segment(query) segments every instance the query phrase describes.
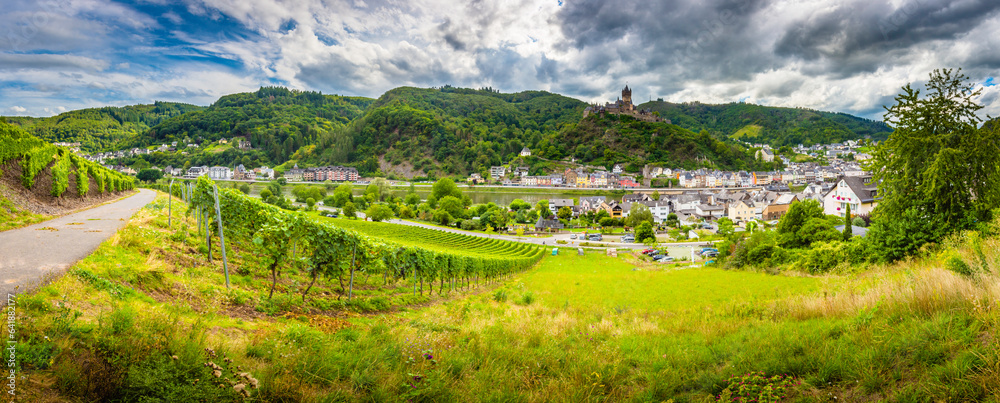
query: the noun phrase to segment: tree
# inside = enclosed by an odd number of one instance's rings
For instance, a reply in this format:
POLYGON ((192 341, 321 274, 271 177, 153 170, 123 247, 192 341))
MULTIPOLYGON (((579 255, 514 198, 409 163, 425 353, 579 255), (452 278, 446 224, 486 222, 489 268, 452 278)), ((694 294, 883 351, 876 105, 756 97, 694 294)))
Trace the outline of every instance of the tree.
POLYGON ((349 202, 345 203, 342 209, 343 214, 347 217, 351 218, 355 218, 357 217, 355 204, 352 202, 349 202))
POLYGON ((864 218, 860 217, 855 217, 853 220, 853 226, 862 227, 866 227, 866 222, 864 218))
POLYGON ((162 178, 163 174, 161 170, 157 169, 142 169, 137 175, 138 179, 144 182, 154 182, 162 178))
POLYGON ((547 218, 552 215, 552 214, 549 208, 549 202, 547 199, 543 199, 536 202, 535 208, 538 212, 540 217, 547 218))
POLYGON ((797 201, 792 203, 787 212, 778 223, 777 230, 783 247, 797 247, 804 246, 808 243, 800 237, 800 231, 810 219, 824 217, 823 210, 818 201, 811 199, 803 201, 797 201))
POLYGON ((306 202, 307 206, 307 210, 312 211, 316 203, 315 199, 311 198, 307 198, 305 202, 306 202))
POLYGON ((560 219, 567 219, 571 218, 573 214, 572 209, 568 206, 563 206, 558 210, 558 214, 557 214, 560 219))
POLYGON ((249 185, 245 183, 244 183, 239 186, 239 190, 243 193, 249 195, 250 191, 251 190, 249 185))
POLYGON ((448 225, 452 221, 453 217, 444 209, 440 209, 434 210, 433 217, 434 221, 439 223, 443 225, 448 225))
POLYGON ((635 228, 642 222, 648 222, 651 224, 654 222, 654 218, 650 210, 646 205, 639 203, 633 203, 628 217, 625 218, 625 223, 627 226, 635 228))
POLYGON ((652 199, 655 200, 659 200, 660 198, 660 194, 659 192, 654 190, 654 191, 651 196, 652 199))
POLYGON ((521 199, 514 199, 509 205, 510 210, 515 211, 519 211, 531 208, 531 204, 526 202, 521 199))
POLYGON ((347 183, 342 184, 336 188, 333 195, 334 199, 334 206, 338 207, 342 207, 349 203, 353 203, 354 200, 353 195, 353 189, 351 185, 347 183))
POLYGON ((728 236, 734 233, 734 229, 735 230, 733 221, 727 217, 722 217, 717 221, 718 225, 718 231, 717 231, 719 235, 728 236))
MULTIPOLYGON (((981 120, 975 113, 984 107, 975 102, 982 92, 959 70, 943 69, 932 72, 926 85, 927 93, 924 97, 908 84, 902 88, 903 92, 895 97, 896 103, 886 109, 886 122, 895 128, 889 137, 875 149, 871 163, 867 166, 878 186, 878 193, 882 198, 874 214, 875 221, 894 220, 906 213, 915 214, 927 221, 939 219, 948 230, 968 227, 972 222, 989 220, 990 209, 1000 204, 1000 129, 992 125, 977 126, 981 120)), ((887 229, 903 227, 886 222, 881 228, 887 229)), ((926 237, 910 234, 915 241, 926 237)))
POLYGON ((392 218, 394 215, 392 209, 386 205, 382 203, 373 203, 365 212, 366 216, 373 221, 378 222, 386 220, 392 218))
POLYGON ((845 224, 845 227, 843 231, 843 240, 848 241, 852 237, 853 233, 852 228, 851 213, 851 209, 850 204, 847 204, 845 216, 844 220, 845 224))
POLYGON ((643 221, 636 227, 635 236, 636 240, 645 243, 648 239, 652 238, 655 243, 655 234, 652 228, 651 222, 647 221, 643 221))
POLYGON ((405 202, 406 204, 411 206, 415 206, 421 202, 421 198, 420 197, 417 193, 413 192, 410 192, 405 198, 405 202))
POLYGON ((444 197, 449 196, 453 196, 461 201, 462 197, 462 193, 451 179, 447 178, 440 178, 432 187, 432 191, 431 196, 433 196, 435 200, 440 200, 444 197))
POLYGON ((451 217, 456 218, 460 218, 464 216, 464 208, 463 204, 461 200, 453 196, 449 195, 439 200, 438 205, 439 209, 442 209, 448 212, 451 217))
POLYGON ((266 202, 272 197, 272 192, 268 189, 263 189, 260 194, 260 198, 266 202))

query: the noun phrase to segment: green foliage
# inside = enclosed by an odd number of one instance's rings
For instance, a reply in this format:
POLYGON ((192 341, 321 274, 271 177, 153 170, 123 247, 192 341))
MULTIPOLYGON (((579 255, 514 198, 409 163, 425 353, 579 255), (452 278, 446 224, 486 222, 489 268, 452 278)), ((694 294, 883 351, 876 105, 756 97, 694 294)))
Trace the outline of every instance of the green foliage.
MULTIPOLYGON (((449 216, 453 218, 462 218, 466 216, 464 206, 461 200, 451 195, 449 195, 442 198, 438 201, 438 208, 448 213, 449 216)), ((440 220, 434 219, 438 222, 440 220)))
POLYGON ((446 197, 451 196, 461 201, 463 195, 454 182, 448 178, 443 178, 436 181, 432 187, 431 197, 439 201, 446 197))
POLYGON ((824 215, 822 206, 815 200, 810 199, 805 201, 797 201, 792 203, 787 212, 781 219, 777 226, 777 233, 781 235, 781 244, 786 247, 803 247, 815 240, 826 240, 830 235, 826 233, 817 233, 816 231, 828 232, 833 228, 823 220, 824 215), (805 228, 809 224, 808 230, 805 228))
POLYGON ((326 196, 326 191, 324 188, 316 186, 296 185, 292 190, 292 195, 294 195, 297 202, 303 203, 310 198, 314 200, 323 200, 326 196))
MULTIPOLYGON (((902 93, 896 96, 896 104, 887 108, 886 120, 897 128, 892 135, 877 147, 867 168, 879 184, 878 193, 882 198, 875 213, 875 222, 883 221, 880 229, 897 227, 897 218, 912 210, 909 216, 923 216, 943 225, 944 231, 922 232, 921 236, 934 235, 925 241, 936 241, 941 236, 955 229, 967 228, 975 221, 988 221, 991 209, 1000 204, 1000 129, 995 125, 978 126, 981 121, 976 112, 984 107, 976 103, 982 90, 959 71, 947 69, 934 71, 926 85, 928 92, 924 97, 909 85, 905 86, 902 93)), ((902 257, 893 252, 886 255, 895 258, 902 257)), ((905 243, 912 245, 922 243, 910 241, 905 243)), ((902 248, 912 252, 911 248, 902 248)))
POLYGON ((52 186, 50 194, 55 197, 60 197, 68 188, 69 171, 71 166, 71 157, 69 153, 65 153, 58 157, 55 164, 53 164, 50 171, 51 175, 52 186))
POLYGON ((951 256, 946 262, 946 268, 956 273, 966 276, 970 276, 974 274, 973 269, 963 260, 957 256, 951 256))
POLYGON ((140 180, 147 183, 151 182, 155 182, 163 177, 163 172, 158 169, 143 169, 138 172, 136 177, 140 180))
POLYGON ((925 245, 941 239, 949 230, 941 218, 926 211, 922 211, 915 207, 911 207, 898 216, 889 217, 874 220, 865 239, 871 244, 872 258, 877 261, 888 262, 899 260, 909 255, 914 255, 925 245))
POLYGON ((655 234, 652 227, 651 223, 647 221, 643 221, 636 227, 635 234, 635 238, 637 241, 645 243, 648 239, 652 239, 655 243, 655 234))
MULTIPOLYGON (((639 203, 633 203, 628 217, 624 218, 625 225, 634 228, 638 226, 642 223, 649 223, 651 224, 655 221, 651 211, 646 205, 639 203)), ((641 237, 637 237, 637 240, 645 239, 641 237)))
POLYGON ((78 157, 74 154, 71 159, 76 170, 77 178, 76 177, 77 192, 78 196, 85 196, 89 190, 89 179, 88 175, 89 169, 87 162, 90 162, 78 157))
POLYGON ((249 195, 250 191, 251 190, 249 185, 245 183, 244 183, 239 186, 239 190, 243 193, 247 195, 249 195))
POLYGON ((730 218, 726 217, 722 217, 717 221, 718 225, 718 234, 725 236, 729 236, 733 234, 735 230, 735 227, 733 222, 730 218))
POLYGON ((775 375, 768 377, 763 371, 755 371, 740 375, 736 375, 729 377, 727 386, 716 400, 720 402, 745 402, 776 403, 784 400, 787 396, 787 390, 802 383, 794 377, 789 375, 775 375))
POLYGON ((843 231, 843 235, 842 237, 844 241, 849 241, 853 234, 852 228, 851 209, 850 204, 847 204, 844 220, 845 227, 843 231))
POLYGON ((564 220, 568 220, 569 219, 573 216, 573 212, 571 208, 568 206, 563 206, 558 210, 557 215, 560 219, 564 220))
POLYGON ((659 112, 663 118, 670 119, 672 123, 694 132, 706 130, 715 135, 736 138, 751 143, 765 143, 773 146, 827 144, 868 137, 878 140, 884 139, 893 129, 883 122, 861 118, 842 113, 823 112, 799 108, 785 108, 764 106, 744 103, 734 103, 714 105, 695 102, 679 104, 657 101, 638 106, 659 112))
POLYGON ((353 202, 347 202, 347 203, 343 205, 342 211, 345 217, 351 218, 355 218, 357 217, 356 212, 356 208, 353 202))
POLYGON ((839 241, 823 242, 814 244, 808 251, 806 255, 805 266, 806 271, 813 274, 818 274, 827 272, 847 260, 845 244, 839 241))
POLYGON ((868 225, 867 224, 864 218, 860 217, 855 217, 852 221, 852 225, 856 227, 865 227, 868 225))
POLYGON ((373 221, 378 222, 390 219, 394 216, 394 214, 391 208, 385 204, 381 203, 373 203, 365 212, 366 216, 373 221))
MULTIPOLYGON (((333 195, 334 201, 331 206, 340 207, 344 207, 346 204, 351 203, 353 204, 354 199, 353 194, 353 188, 349 183, 345 183, 338 186, 335 190, 333 195)), ((324 202, 328 205, 331 205, 327 202, 324 202)))
POLYGON ((433 212, 433 220, 438 223, 443 225, 447 225, 453 221, 454 217, 446 209, 440 208, 433 212))

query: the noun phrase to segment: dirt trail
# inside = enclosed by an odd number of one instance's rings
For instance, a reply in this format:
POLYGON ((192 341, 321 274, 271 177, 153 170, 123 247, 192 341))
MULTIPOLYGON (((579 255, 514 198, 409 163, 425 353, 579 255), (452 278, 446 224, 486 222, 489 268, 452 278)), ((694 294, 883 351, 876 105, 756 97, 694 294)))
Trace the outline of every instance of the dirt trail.
POLYGON ((104 241, 125 225, 128 219, 141 208, 154 200, 156 192, 142 188, 137 194, 115 202, 18 229, 0 232, 0 306, 7 305, 7 294, 21 294, 31 290, 53 277, 58 276, 77 261, 89 255, 104 241))

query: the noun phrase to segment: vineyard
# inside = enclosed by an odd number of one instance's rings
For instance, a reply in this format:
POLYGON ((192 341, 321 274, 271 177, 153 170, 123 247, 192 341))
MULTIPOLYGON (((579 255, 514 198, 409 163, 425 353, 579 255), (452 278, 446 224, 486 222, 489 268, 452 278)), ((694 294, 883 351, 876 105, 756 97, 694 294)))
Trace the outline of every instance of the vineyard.
POLYGON ((102 194, 130 190, 134 187, 134 180, 129 177, 82 158, 72 153, 67 149, 53 145, 31 135, 19 128, 0 122, 0 166, 5 166, 14 161, 19 162, 11 168, 20 169, 20 185, 29 190, 37 190, 36 182, 39 176, 46 168, 50 168, 51 185, 44 189, 39 189, 57 198, 63 197, 66 192, 81 197, 94 194, 102 194), (71 190, 69 185, 71 176, 75 185, 71 190), (91 189, 91 178, 95 187, 91 189))
POLYGON ((543 256, 543 250, 529 245, 450 234, 431 230, 417 230, 409 227, 395 228, 389 224, 369 225, 334 224, 314 219, 304 214, 285 211, 231 189, 217 189, 209 178, 201 177, 193 188, 175 186, 171 192, 190 201, 189 212, 200 218, 198 233, 205 235, 207 245, 216 234, 222 243, 224 239, 251 244, 272 277, 271 295, 281 271, 289 267, 300 267, 310 278, 302 294, 304 299, 318 278, 338 278, 342 283, 348 277, 347 297, 352 299, 356 275, 381 276, 384 284, 406 281, 411 283, 414 291, 423 295, 425 284, 431 293, 437 281, 439 294, 446 286, 450 289, 465 288, 482 281, 493 281, 530 268, 543 256), (217 208, 224 224, 221 235, 218 227, 211 224, 217 208))
POLYGON ((377 222, 360 221, 344 219, 332 219, 321 216, 321 219, 339 227, 364 233, 368 235, 410 246, 421 246, 437 250, 468 254, 477 254, 494 257, 499 256, 521 256, 533 247, 523 243, 459 234, 445 231, 419 227, 377 222))

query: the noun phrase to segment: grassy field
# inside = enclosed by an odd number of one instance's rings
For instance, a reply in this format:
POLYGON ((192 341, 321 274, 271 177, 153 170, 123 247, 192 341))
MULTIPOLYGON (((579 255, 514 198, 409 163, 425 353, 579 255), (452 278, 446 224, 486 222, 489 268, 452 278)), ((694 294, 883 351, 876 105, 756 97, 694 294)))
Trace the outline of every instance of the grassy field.
MULTIPOLYGON (((267 280, 254 265, 254 256, 235 244, 232 253, 233 289, 225 289, 220 264, 208 264, 197 252, 199 243, 176 228, 166 230, 162 197, 65 276, 19 300, 19 371, 29 389, 20 401, 65 400, 263 401, 564 402, 713 402, 740 385, 731 378, 757 371, 786 377, 768 382, 747 376, 750 383, 782 388, 787 398, 760 401, 999 401, 1000 385, 1000 303, 1000 261, 996 256, 986 256, 981 274, 968 278, 940 268, 948 256, 976 257, 959 242, 946 247, 941 254, 906 263, 835 276, 776 275, 705 268, 674 270, 623 255, 615 259, 596 252, 545 257, 536 268, 497 284, 478 284, 468 293, 406 301, 390 310, 360 315, 336 301, 337 281, 323 280, 315 297, 325 305, 297 302, 303 278, 284 273, 279 288, 283 305, 266 301, 267 280), (250 399, 242 399, 234 383, 251 384, 240 372, 251 375, 260 388, 247 387, 250 399), (206 363, 222 367, 218 379, 206 363)), ((366 282, 369 298, 397 291, 366 282)), ((1000 249, 998 240, 985 240, 983 248, 1000 249)), ((175 220, 184 220, 175 205, 175 220)))

